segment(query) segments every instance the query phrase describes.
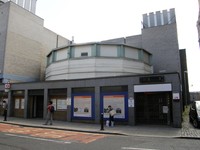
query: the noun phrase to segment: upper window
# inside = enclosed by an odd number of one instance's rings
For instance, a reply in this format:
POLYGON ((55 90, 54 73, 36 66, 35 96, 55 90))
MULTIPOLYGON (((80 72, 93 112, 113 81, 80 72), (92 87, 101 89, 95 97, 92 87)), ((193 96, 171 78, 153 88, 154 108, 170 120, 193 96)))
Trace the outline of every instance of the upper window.
POLYGON ((82 51, 81 56, 88 56, 88 53, 87 52, 83 52, 82 51))
POLYGON ((56 51, 56 61, 67 59, 67 49, 61 49, 63 50, 56 51))
POLYGON ((53 61, 53 54, 51 53, 47 58, 47 63, 48 65, 52 63, 53 61))

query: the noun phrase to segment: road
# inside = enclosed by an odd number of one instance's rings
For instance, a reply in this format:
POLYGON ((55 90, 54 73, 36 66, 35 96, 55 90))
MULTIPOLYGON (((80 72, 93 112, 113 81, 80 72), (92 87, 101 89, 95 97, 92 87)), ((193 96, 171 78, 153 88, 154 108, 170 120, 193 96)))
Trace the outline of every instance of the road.
POLYGON ((15 126, 14 125, 0 124, 0 150, 47 150, 45 149, 52 150, 65 150, 63 149, 72 150, 189 150, 187 149, 194 150, 199 150, 200 140, 190 139, 166 138, 145 137, 123 136, 111 135, 97 134, 76 132, 57 130, 48 129, 40 128, 34 128, 15 126))

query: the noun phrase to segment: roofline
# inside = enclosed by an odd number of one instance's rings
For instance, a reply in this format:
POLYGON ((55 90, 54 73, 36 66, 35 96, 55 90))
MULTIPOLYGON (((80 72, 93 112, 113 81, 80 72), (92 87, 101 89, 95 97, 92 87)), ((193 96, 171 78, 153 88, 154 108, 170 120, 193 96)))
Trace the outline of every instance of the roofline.
POLYGON ((134 48, 139 50, 143 50, 148 53, 152 55, 151 53, 146 50, 142 48, 135 47, 130 45, 118 43, 109 43, 95 42, 88 42, 86 43, 79 43, 77 44, 75 43, 67 45, 52 49, 47 55, 48 56, 54 51, 58 51, 58 50, 70 47, 79 46, 93 45, 97 44, 98 45, 111 45, 114 46, 112 45, 121 46, 122 45, 128 47, 134 48))
MULTIPOLYGON (((88 80, 103 79, 115 78, 119 78, 134 77, 139 77, 152 76, 167 75, 173 74, 177 74, 180 80, 180 73, 178 72, 167 72, 165 73, 159 73, 145 74, 129 75, 114 76, 100 77, 87 78, 77 79, 69 79, 57 80, 41 81, 26 82, 14 83, 10 83, 13 84, 31 84, 42 83, 46 83, 61 82, 73 81, 88 80)), ((3 85, 5 84, 0 84, 0 86, 3 85)))

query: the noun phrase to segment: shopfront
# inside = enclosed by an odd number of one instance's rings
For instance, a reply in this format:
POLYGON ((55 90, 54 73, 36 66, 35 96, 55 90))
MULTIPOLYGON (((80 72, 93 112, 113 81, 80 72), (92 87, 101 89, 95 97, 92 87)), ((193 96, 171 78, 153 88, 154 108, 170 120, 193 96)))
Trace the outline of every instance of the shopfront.
POLYGON ((24 116, 24 108, 25 104, 24 106, 25 102, 24 95, 24 91, 13 91, 12 98, 13 96, 13 102, 12 104, 14 105, 14 109, 13 116, 16 117, 23 118, 24 116))
POLYGON ((172 122, 173 122, 172 117, 172 88, 171 84, 150 84, 146 85, 136 85, 134 89, 135 91, 135 114, 136 124, 158 124, 169 125, 171 121, 172 122))
MULTIPOLYGON (((14 117, 35 118, 41 118, 45 119, 46 117, 48 101, 51 100, 55 108, 54 119, 64 121, 75 122, 100 123, 101 115, 103 112, 104 120, 105 122, 109 116, 106 108, 110 105, 116 110, 115 121, 116 124, 127 124, 131 125, 150 124, 157 124, 170 125, 176 127, 181 127, 182 111, 182 101, 179 75, 175 72, 170 74, 162 74, 163 80, 159 80, 156 84, 154 79, 153 83, 141 83, 140 76, 131 76, 111 77, 87 79, 68 80, 60 81, 55 81, 13 84, 10 92, 2 95, 3 99, 8 99, 9 109, 9 115, 14 117)), ((153 79, 161 77, 159 75, 149 76, 153 79)), ((4 88, 2 85, 0 91, 4 88)))
POLYGON ((54 115, 54 119, 56 120, 60 120, 65 121, 67 120, 67 90, 66 88, 64 89, 49 89, 48 94, 49 100, 53 102, 53 105, 55 109, 54 115))
POLYGON ((28 93, 28 114, 29 114, 28 118, 43 118, 44 104, 44 91, 42 90, 29 90, 28 93))

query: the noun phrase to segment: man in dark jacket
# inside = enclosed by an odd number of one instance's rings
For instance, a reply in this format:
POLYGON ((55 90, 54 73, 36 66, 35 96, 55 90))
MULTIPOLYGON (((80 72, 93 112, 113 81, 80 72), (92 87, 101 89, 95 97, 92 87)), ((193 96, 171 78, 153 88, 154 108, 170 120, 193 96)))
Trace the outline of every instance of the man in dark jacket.
POLYGON ((3 111, 4 120, 2 121, 7 121, 7 114, 8 106, 6 101, 4 99, 3 103, 3 107, 4 113, 3 111))

